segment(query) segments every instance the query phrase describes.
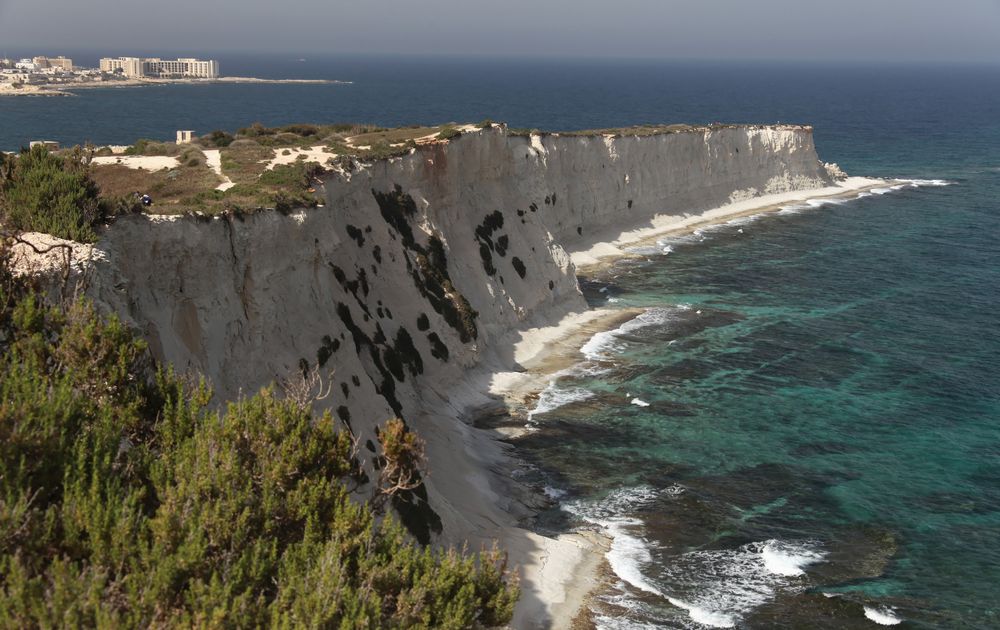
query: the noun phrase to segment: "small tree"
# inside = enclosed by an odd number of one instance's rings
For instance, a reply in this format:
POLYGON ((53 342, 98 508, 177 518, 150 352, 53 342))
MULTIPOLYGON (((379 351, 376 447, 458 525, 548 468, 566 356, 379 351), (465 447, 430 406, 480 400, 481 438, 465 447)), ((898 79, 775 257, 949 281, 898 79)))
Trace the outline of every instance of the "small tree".
POLYGON ((8 230, 44 232, 62 238, 84 242, 96 240, 95 226, 104 219, 97 185, 88 175, 89 160, 83 150, 77 149, 67 159, 51 153, 41 144, 23 151, 17 157, 0 155, 0 220, 8 230))
POLYGON ((377 458, 380 473, 378 486, 376 490, 376 503, 379 504, 386 499, 402 493, 414 490, 422 484, 421 473, 424 467, 425 446, 423 440, 408 430, 404 422, 398 418, 392 418, 376 433, 383 453, 377 458))
MULTIPOLYGON (((205 383, 155 366, 143 344, 117 318, 103 318, 83 301, 66 307, 48 304, 8 270, 5 243, 0 241, 0 505, 0 628, 72 627, 175 628, 203 627, 462 628, 500 625, 510 620, 519 584, 498 550, 473 553, 428 549, 414 543, 393 515, 376 516, 368 502, 357 502, 350 495, 362 476, 355 459, 356 442, 328 413, 318 414, 268 388, 221 408, 208 406, 211 394, 205 383)), ((379 433, 385 449, 386 491, 413 485, 412 471, 422 458, 422 443, 394 419, 379 433)))

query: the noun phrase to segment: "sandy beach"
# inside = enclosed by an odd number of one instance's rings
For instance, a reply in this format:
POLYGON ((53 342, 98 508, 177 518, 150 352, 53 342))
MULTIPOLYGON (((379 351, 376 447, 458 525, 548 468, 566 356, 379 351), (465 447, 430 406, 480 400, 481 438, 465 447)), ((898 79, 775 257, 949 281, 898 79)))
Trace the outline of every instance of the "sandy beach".
POLYGON ((593 237, 587 247, 570 252, 571 258, 578 269, 585 269, 631 255, 625 248, 640 246, 667 235, 689 232, 704 226, 727 221, 744 216, 777 211, 786 205, 813 200, 846 198, 877 187, 894 184, 885 180, 861 177, 851 177, 832 186, 809 190, 801 190, 761 196, 697 213, 688 214, 681 218, 671 215, 661 215, 654 218, 649 224, 620 232, 604 232, 593 237))

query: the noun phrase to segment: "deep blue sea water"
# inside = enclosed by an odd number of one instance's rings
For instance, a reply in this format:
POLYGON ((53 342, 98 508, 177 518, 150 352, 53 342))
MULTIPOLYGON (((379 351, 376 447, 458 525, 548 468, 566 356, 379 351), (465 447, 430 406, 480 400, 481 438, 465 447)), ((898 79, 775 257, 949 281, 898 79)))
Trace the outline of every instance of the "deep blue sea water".
POLYGON ((277 59, 223 57, 226 74, 286 78, 330 78, 354 81, 349 85, 216 85, 87 90, 73 98, 0 98, 0 149, 43 137, 64 142, 129 143, 138 137, 171 138, 177 128, 232 129, 252 123, 357 121, 392 125, 497 119, 522 128, 572 129, 654 122, 801 122, 813 124, 819 155, 853 174, 938 180, 949 185, 906 187, 836 205, 801 208, 668 241, 586 283, 586 293, 595 304, 647 309, 640 319, 590 341, 578 367, 556 380, 546 396, 572 402, 533 416, 539 429, 519 442, 520 452, 541 466, 546 482, 563 501, 539 521, 546 529, 599 523, 614 535, 612 584, 593 604, 594 619, 601 627, 870 627, 899 618, 902 627, 1000 628, 1000 68, 940 67, 371 58, 277 59))

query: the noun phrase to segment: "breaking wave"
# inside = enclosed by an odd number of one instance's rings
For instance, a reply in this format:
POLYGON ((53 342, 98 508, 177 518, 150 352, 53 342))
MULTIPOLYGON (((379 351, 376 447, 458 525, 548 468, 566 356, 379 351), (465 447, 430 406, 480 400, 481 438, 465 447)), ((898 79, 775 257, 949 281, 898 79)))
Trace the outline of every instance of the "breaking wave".
MULTIPOLYGON (((645 538, 643 523, 636 514, 652 507, 655 501, 678 496, 684 491, 682 486, 675 486, 663 492, 647 485, 615 490, 599 501, 577 501, 564 505, 565 509, 582 520, 601 527, 612 540, 606 559, 621 583, 613 604, 632 609, 644 608, 633 590, 631 600, 627 587, 655 596, 686 612, 691 621, 704 626, 723 628, 735 627, 748 613, 772 600, 781 592, 801 591, 809 585, 803 578, 806 567, 822 561, 825 555, 816 541, 794 541, 770 540, 746 544, 734 549, 696 550, 674 556, 665 563, 654 558, 657 547, 645 538)), ((604 628, 620 627, 608 620, 598 626, 604 628)))
POLYGON ((807 587, 803 581, 804 567, 822 560, 823 554, 814 541, 796 542, 770 540, 762 542, 755 542, 733 549, 693 551, 676 557, 666 568, 664 579, 676 593, 670 593, 669 602, 686 610, 693 621, 714 627, 733 627, 746 615, 758 607, 772 600, 781 591, 795 591, 807 587))
POLYGON ((595 394, 587 389, 570 387, 571 388, 561 388, 557 386, 557 380, 552 380, 548 385, 540 394, 535 406, 528 414, 529 423, 535 416, 549 412, 571 403, 578 402, 592 398, 595 394))
POLYGON ((765 568, 773 574, 785 576, 800 576, 804 574, 804 568, 809 565, 821 561, 824 556, 822 553, 802 546, 772 540, 765 543, 761 553, 765 568))
POLYGON ((598 332, 580 348, 580 352, 588 359, 592 361, 608 360, 611 353, 625 349, 625 342, 624 337, 643 328, 654 326, 661 326, 676 318, 678 313, 691 308, 685 305, 669 308, 663 307, 648 309, 636 317, 626 322, 615 330, 598 332))
POLYGON ((902 622, 902 619, 895 615, 892 609, 881 607, 874 607, 864 606, 864 611, 865 617, 877 624, 882 625, 896 625, 902 622))

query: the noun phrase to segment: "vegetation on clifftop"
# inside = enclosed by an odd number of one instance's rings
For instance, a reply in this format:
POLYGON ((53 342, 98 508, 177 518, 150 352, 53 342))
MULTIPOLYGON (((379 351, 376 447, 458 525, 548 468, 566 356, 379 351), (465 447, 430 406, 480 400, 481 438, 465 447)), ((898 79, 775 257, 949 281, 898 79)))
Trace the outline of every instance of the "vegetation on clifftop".
MULTIPOLYGON (((412 126, 389 129, 372 125, 344 124, 319 125, 299 124, 269 127, 256 123, 231 133, 217 129, 187 144, 140 139, 116 160, 110 149, 75 148, 52 154, 40 147, 17 156, 0 155, 0 220, 10 228, 39 231, 79 241, 94 240, 94 227, 119 213, 141 210, 153 214, 241 214, 266 209, 284 211, 318 206, 325 202, 324 172, 355 169, 359 163, 397 158, 425 146, 446 143, 463 134, 500 127, 508 136, 633 137, 705 132, 746 126, 715 123, 710 125, 658 124, 564 132, 545 132, 534 129, 510 129, 486 119, 477 125, 412 126), (152 196, 152 206, 138 207, 135 192, 152 196), (102 158, 101 163, 91 162, 94 154, 102 158)), ((811 131, 811 127, 784 125, 779 127, 811 131)))
POLYGON ((37 146, 15 157, 0 153, 0 224, 6 230, 43 232, 62 238, 83 242, 93 241, 96 237, 94 228, 115 210, 116 200, 101 197, 99 189, 88 173, 88 162, 82 150, 78 149, 65 158, 52 154, 42 146, 37 146))
POLYGON ((415 545, 395 519, 378 511, 388 493, 413 486, 421 452, 420 443, 399 421, 390 421, 380 433, 379 467, 382 472, 369 502, 356 499, 365 482, 352 434, 328 414, 314 415, 303 389, 288 388, 284 397, 272 387, 216 410, 206 383, 155 365, 146 348, 118 319, 100 317, 88 303, 49 304, 11 271, 7 240, 0 250, 0 627, 429 627, 460 628, 504 624, 510 617, 519 590, 506 571, 504 556, 496 549, 472 556, 454 551, 435 551, 415 545))
MULTIPOLYGON (((411 126, 391 129, 370 125, 346 124, 298 124, 270 127, 255 123, 231 133, 219 129, 196 139, 193 144, 183 145, 142 139, 124 151, 124 155, 130 157, 176 157, 179 165, 158 170, 143 170, 116 163, 94 165, 89 172, 104 194, 121 195, 139 191, 154 197, 154 204, 146 212, 174 214, 192 212, 211 214, 223 212, 243 213, 263 209, 285 210, 302 207, 313 207, 323 202, 322 175, 325 170, 352 169, 360 162, 390 159, 408 154, 420 145, 446 141, 461 133, 454 125, 432 126, 411 126), (207 164, 204 151, 219 151, 222 176, 236 185, 219 188, 224 180, 207 164)), ((111 151, 102 149, 97 155, 109 156, 111 151)))

